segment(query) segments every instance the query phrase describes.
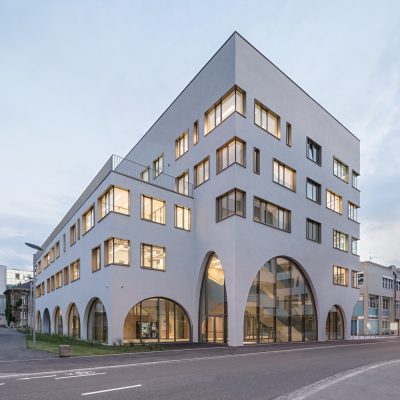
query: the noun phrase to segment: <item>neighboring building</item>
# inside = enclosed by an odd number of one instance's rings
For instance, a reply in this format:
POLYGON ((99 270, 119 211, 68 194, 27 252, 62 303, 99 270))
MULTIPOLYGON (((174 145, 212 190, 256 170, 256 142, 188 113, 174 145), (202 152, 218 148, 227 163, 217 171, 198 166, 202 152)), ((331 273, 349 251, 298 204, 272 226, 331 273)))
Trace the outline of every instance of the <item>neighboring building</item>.
POLYGON ((379 335, 398 334, 398 325, 400 313, 400 269, 395 266, 385 266, 369 261, 360 263, 360 271, 352 277, 352 286, 360 287, 360 295, 359 300, 354 308, 352 324, 352 335, 379 335))
POLYGON ((32 271, 29 271, 11 268, 7 268, 7 286, 13 286, 21 284, 27 282, 28 280, 32 278, 32 271))
POLYGON ((242 37, 235 32, 173 102, 125 158, 112 156, 43 244, 44 251, 36 254, 38 274, 36 323, 39 330, 106 342, 225 342, 235 346, 245 343, 301 341, 339 339, 350 336, 351 314, 360 292, 349 285, 351 273, 359 270, 357 210, 360 204, 358 181, 360 169, 360 144, 357 138, 242 37))
POLYGON ((10 303, 11 315, 11 320, 9 325, 14 327, 21 328, 26 328, 30 326, 31 304, 31 282, 27 282, 13 286, 10 286, 5 292, 5 296, 10 303))

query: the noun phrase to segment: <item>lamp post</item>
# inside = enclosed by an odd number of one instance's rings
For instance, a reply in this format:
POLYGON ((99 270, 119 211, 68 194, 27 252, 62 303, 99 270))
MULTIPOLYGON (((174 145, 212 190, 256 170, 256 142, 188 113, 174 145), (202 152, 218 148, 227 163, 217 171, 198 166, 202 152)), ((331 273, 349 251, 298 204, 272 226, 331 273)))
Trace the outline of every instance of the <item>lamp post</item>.
MULTIPOLYGON (((32 321, 33 319, 32 325, 33 329, 32 330, 32 346, 35 347, 36 343, 36 333, 35 324, 36 320, 35 316, 36 310, 36 257, 34 252, 33 254, 33 268, 32 299, 32 321)), ((40 246, 30 243, 25 242, 26 245, 31 248, 38 251, 43 251, 43 250, 40 246)))
POLYGON ((397 323, 397 332, 399 335, 399 325, 398 320, 396 315, 397 307, 397 275, 395 271, 393 271, 394 279, 394 322, 397 323))

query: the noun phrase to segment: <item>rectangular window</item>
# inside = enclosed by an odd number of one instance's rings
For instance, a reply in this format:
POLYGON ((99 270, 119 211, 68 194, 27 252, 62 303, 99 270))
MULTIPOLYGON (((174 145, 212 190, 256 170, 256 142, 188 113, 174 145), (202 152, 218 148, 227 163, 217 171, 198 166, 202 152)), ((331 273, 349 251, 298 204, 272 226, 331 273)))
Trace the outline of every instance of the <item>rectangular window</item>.
POLYGON ((55 289, 55 277, 53 274, 50 278, 50 287, 51 291, 54 291, 55 289))
POLYGON ((327 208, 337 213, 342 214, 343 210, 342 201, 342 197, 332 191, 327 189, 326 193, 327 197, 326 200, 327 204, 327 208))
POLYGON ((55 250, 54 245, 50 250, 50 261, 51 263, 55 261, 55 250))
POLYGON ((74 245, 76 242, 76 226, 75 224, 70 227, 70 246, 74 245))
POLYGON ((176 178, 176 191, 181 194, 188 196, 189 194, 189 172, 187 171, 181 175, 176 178))
POLYGON ((141 180, 146 181, 144 182, 149 182, 150 175, 149 172, 149 167, 146 167, 141 173, 141 180))
POLYGON ((351 242, 351 247, 353 256, 354 255, 359 255, 358 252, 358 243, 359 239, 352 237, 351 242))
POLYGON ((104 256, 105 261, 105 265, 115 264, 122 265, 130 265, 130 241, 128 240, 115 238, 111 238, 105 241, 104 247, 105 257, 104 256))
POLYGON ((257 174, 260 174, 260 151, 258 148, 254 148, 253 151, 253 172, 257 174))
POLYGON ((348 286, 348 269, 343 267, 335 266, 333 268, 333 284, 336 285, 344 286, 348 286))
POLYGON ((286 145, 290 147, 292 146, 292 128, 291 124, 287 122, 286 125, 286 145))
POLYGON ((321 223, 315 221, 307 218, 306 223, 306 235, 307 239, 320 243, 321 243, 321 223))
POLYGON ((142 219, 154 222, 161 224, 165 224, 165 201, 156 199, 145 195, 141 195, 141 217, 142 219))
POLYGON ((245 217, 245 192, 237 189, 234 189, 217 198, 217 222, 218 222, 232 215, 237 215, 245 217))
POLYGON ((153 162, 154 178, 156 178, 163 172, 164 162, 163 158, 163 154, 160 155, 160 156, 156 158, 153 162))
POLYGON ((48 293, 52 292, 51 291, 50 278, 48 278, 46 282, 47 292, 48 293))
POLYGON ((348 218, 356 222, 358 222, 358 211, 359 207, 353 203, 349 202, 348 203, 348 218))
POLYGON ((333 230, 333 247, 340 250, 348 252, 348 235, 344 233, 337 230, 333 230))
POLYGON ((62 287, 62 276, 63 272, 61 271, 60 271, 56 273, 56 287, 57 289, 62 287))
POLYGON ((370 295, 369 298, 369 308, 373 308, 377 309, 378 308, 379 300, 378 296, 370 295))
POLYGON ((207 158, 203 160, 194 167, 195 184, 195 188, 196 187, 209 180, 210 170, 209 156, 207 158))
POLYGON ((216 103, 206 112, 205 117, 205 135, 206 135, 227 118, 236 111, 243 115, 244 115, 245 93, 239 88, 235 87, 226 94, 221 100, 216 103))
POLYGON ((307 138, 307 147, 306 152, 307 158, 319 165, 321 165, 322 155, 322 150, 321 146, 309 138, 307 138))
POLYGON ((307 178, 306 187, 306 197, 311 200, 319 204, 321 204, 321 185, 318 183, 314 181, 309 178, 307 178))
POLYGON ((364 272, 358 272, 357 275, 357 286, 359 287, 363 285, 364 283, 364 272))
POLYGON ((65 266, 63 270, 64 278, 64 286, 69 284, 69 267, 67 266, 66 267, 65 266))
POLYGON ((175 205, 175 227, 189 231, 191 228, 191 212, 190 208, 178 205, 175 205))
POLYGON ((175 144, 175 154, 176 160, 178 159, 189 150, 189 134, 188 130, 176 139, 175 144))
POLYGON ((92 249, 92 273, 101 269, 101 250, 100 246, 96 247, 97 248, 92 249))
POLYGON ((358 272, 353 270, 351 271, 352 273, 352 288, 359 288, 358 283, 358 272))
POLYGON ((291 227, 291 214, 290 210, 288 210, 269 202, 255 197, 253 205, 253 217, 254 221, 285 231, 290 233, 291 227))
POLYGON ((111 212, 114 212, 126 215, 129 215, 130 205, 129 190, 123 189, 113 186, 111 186, 98 200, 99 207, 100 213, 100 219, 104 218, 107 215, 111 212))
POLYGON ((76 224, 77 228, 77 239, 80 240, 81 232, 81 230, 80 219, 78 219, 76 224))
POLYGON ((217 150, 217 173, 218 173, 235 163, 245 166, 245 156, 246 146, 245 142, 238 138, 234 138, 222 146, 217 150))
POLYGON ((60 243, 58 240, 55 245, 55 255, 56 259, 60 257, 60 243))
POLYGON ((355 189, 359 190, 359 178, 360 174, 353 170, 352 173, 352 185, 355 189))
POLYGON ((165 262, 165 247, 163 247, 147 244, 141 243, 141 264, 142 268, 148 268, 158 270, 165 271, 166 267, 165 262))
POLYGON ((280 117, 272 111, 267 108, 260 103, 256 101, 254 111, 254 120, 255 124, 274 136, 280 140, 280 117))
POLYGON ((80 277, 80 261, 79 259, 70 264, 70 280, 68 281, 72 282, 78 280, 80 277))
POLYGON ((393 290, 394 288, 394 279, 389 277, 383 277, 383 288, 386 289, 393 290))
POLYGON ((287 188, 293 191, 296 191, 296 171, 290 167, 275 159, 273 161, 273 181, 278 184, 287 188))
POLYGON ((196 145, 199 141, 199 125, 198 121, 195 121, 193 127, 193 144, 196 145))
POLYGON ((36 266, 36 270, 37 274, 40 274, 42 269, 42 265, 41 261, 38 261, 37 265, 36 266))
POLYGON ((66 235, 64 232, 63 237, 63 251, 65 254, 66 250, 66 235))
POLYGON ((348 166, 339 160, 335 158, 333 160, 333 172, 335 176, 342 180, 346 182, 348 182, 348 178, 349 178, 348 174, 348 170, 349 170, 348 166))
POLYGON ((93 205, 89 210, 84 213, 82 217, 83 228, 83 232, 84 234, 94 227, 95 223, 95 210, 93 205))
POLYGON ((390 299, 386 297, 383 297, 382 300, 382 309, 385 310, 389 310, 390 306, 389 307, 390 301, 390 299))

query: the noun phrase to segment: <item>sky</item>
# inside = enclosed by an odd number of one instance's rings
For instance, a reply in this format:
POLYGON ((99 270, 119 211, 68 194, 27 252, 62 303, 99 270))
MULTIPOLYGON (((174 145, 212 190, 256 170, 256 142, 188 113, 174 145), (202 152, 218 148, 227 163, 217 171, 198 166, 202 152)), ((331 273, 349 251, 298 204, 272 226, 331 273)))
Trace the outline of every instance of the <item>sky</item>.
POLYGON ((23 242, 42 244, 111 154, 125 155, 232 33, 236 30, 321 104, 361 140, 361 233, 360 250, 361 260, 400 265, 400 155, 400 1, 310 1, 306 0, 252 1, 180 1, 176 0, 140 1, 70 0, 46 1, 0 0, 0 264, 26 269, 32 266, 32 253, 23 242))

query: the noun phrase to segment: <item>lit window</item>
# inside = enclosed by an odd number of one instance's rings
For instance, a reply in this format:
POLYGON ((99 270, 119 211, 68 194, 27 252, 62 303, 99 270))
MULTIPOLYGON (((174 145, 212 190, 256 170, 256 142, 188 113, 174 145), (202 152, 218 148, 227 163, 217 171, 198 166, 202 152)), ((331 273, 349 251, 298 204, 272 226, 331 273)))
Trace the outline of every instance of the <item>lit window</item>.
POLYGON ((348 182, 348 166, 342 162, 335 158, 334 157, 333 164, 333 172, 335 176, 342 180, 346 182, 348 182))
POLYGON ((198 121, 195 121, 193 127, 193 144, 196 145, 199 141, 199 126, 198 121))
POLYGON ((286 145, 290 147, 292 146, 292 128, 291 124, 287 122, 286 125, 286 145))
POLYGON ((276 114, 264 106, 257 102, 256 101, 254 111, 254 120, 255 124, 274 136, 280 140, 280 117, 276 114))
POLYGON ((53 274, 50 278, 50 290, 53 291, 55 290, 55 277, 53 274))
POLYGON ((225 169, 229 166, 235 163, 245 166, 245 154, 246 144, 241 140, 237 138, 232 139, 232 140, 225 144, 217 150, 217 171, 218 173, 225 169))
POLYGON ((36 273, 39 274, 41 273, 42 266, 41 261, 38 261, 37 265, 36 266, 36 273))
POLYGON ((175 227, 189 231, 191 228, 191 219, 190 221, 191 214, 191 210, 188 208, 183 206, 177 205, 175 205, 175 227))
POLYGON ((50 250, 50 261, 51 263, 55 261, 55 250, 54 245, 50 250))
POLYGON ((209 157, 207 157, 207 158, 203 160, 194 167, 195 185, 196 187, 209 180, 209 172, 210 174, 209 167, 210 169, 209 161, 209 157))
POLYGON ((253 205, 253 217, 254 221, 285 231, 290 233, 291 225, 291 214, 290 210, 288 210, 269 202, 255 197, 253 205))
POLYGON ((321 223, 315 221, 307 218, 306 223, 306 238, 310 240, 319 243, 321 243, 321 223))
POLYGON ((141 217, 142 219, 154 222, 161 224, 165 224, 165 201, 156 199, 148 196, 142 195, 141 198, 141 217))
POLYGON ((85 233, 89 231, 90 229, 94 227, 95 223, 95 211, 93 205, 82 217, 83 229, 83 233, 85 233))
POLYGON ((336 285, 344 286, 348 286, 348 269, 346 268, 341 267, 337 266, 334 266, 333 269, 333 284, 336 285))
POLYGON ((80 277, 80 261, 79 259, 74 262, 70 264, 70 282, 72 282, 79 279, 80 277))
POLYGON ((359 190, 359 176, 360 176, 357 172, 353 170, 352 173, 352 186, 357 189, 359 190))
POLYGON ((220 221, 232 215, 238 215, 244 217, 245 215, 245 192, 235 189, 217 198, 217 221, 220 221))
POLYGON ((97 248, 92 249, 92 273, 101 269, 101 250, 100 246, 96 247, 97 248))
POLYGON ((141 243, 141 264, 142 268, 148 268, 158 270, 165 271, 166 266, 165 265, 165 247, 163 247, 147 244, 141 243))
POLYGON ((206 135, 217 126, 221 123, 232 114, 236 111, 243 115, 244 113, 244 104, 245 94, 238 88, 234 88, 223 97, 222 100, 218 102, 206 112, 205 117, 205 135, 206 135))
POLYGON ((306 197, 311 200, 319 204, 321 204, 321 185, 318 183, 308 178, 307 177, 306 190, 306 197))
POLYGON ((340 214, 342 214, 342 197, 333 192, 329 190, 326 191, 327 197, 327 208, 340 214))
POLYGON ((155 178, 159 176, 163 171, 164 163, 163 159, 163 155, 161 155, 153 161, 154 177, 155 178))
POLYGON ((105 265, 115 264, 122 265, 130 265, 130 241, 128 240, 115 238, 111 238, 105 242, 104 250, 105 252, 105 265))
POLYGON ((348 202, 348 218, 356 222, 358 222, 358 211, 359 207, 356 205, 350 202, 348 202))
POLYGON ((274 173, 273 178, 274 182, 287 188, 294 191, 296 190, 296 171, 288 166, 279 161, 275 160, 273 162, 273 167, 274 173))
POLYGON ((183 174, 176 178, 176 191, 181 194, 186 195, 186 196, 189 195, 189 172, 187 171, 183 173, 183 174))
POLYGON ((307 158, 319 165, 321 165, 322 155, 322 150, 321 146, 309 138, 307 138, 307 147, 306 152, 307 158))
POLYGON ((188 151, 189 147, 189 133, 190 132, 186 131, 175 141, 175 156, 177 160, 179 158, 188 151))
POLYGON ((348 235, 344 233, 337 230, 333 230, 333 247, 340 250, 348 252, 348 235))
POLYGON ((68 284, 69 284, 69 267, 67 266, 63 268, 64 276, 64 286, 68 284))
POLYGON ((56 273, 56 287, 57 289, 62 287, 62 271, 60 271, 56 273))
POLYGON ((74 245, 76 242, 76 226, 75 224, 70 227, 70 246, 74 245))
POLYGON ((55 257, 58 258, 60 257, 60 243, 58 240, 55 245, 55 257))
POLYGON ((111 212, 114 212, 126 215, 129 215, 130 203, 129 194, 129 190, 122 189, 114 186, 112 186, 98 199, 100 214, 100 219, 104 218, 107 215, 111 212))
POLYGON ((144 182, 149 182, 149 177, 150 179, 149 172, 149 167, 146 167, 141 173, 141 180, 146 181, 144 182))

